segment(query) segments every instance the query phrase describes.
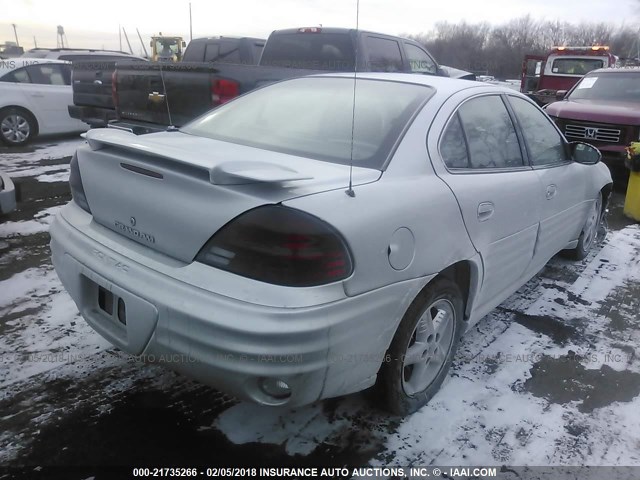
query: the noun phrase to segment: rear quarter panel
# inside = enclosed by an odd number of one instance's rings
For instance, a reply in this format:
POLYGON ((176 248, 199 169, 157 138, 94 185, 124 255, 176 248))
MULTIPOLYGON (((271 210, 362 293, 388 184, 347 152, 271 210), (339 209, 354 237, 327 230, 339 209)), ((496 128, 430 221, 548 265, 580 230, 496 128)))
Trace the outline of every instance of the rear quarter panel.
POLYGON ((338 229, 346 239, 352 253, 354 264, 354 274, 344 282, 347 295, 354 296, 386 285, 436 274, 456 262, 472 258, 476 253, 465 229, 455 197, 444 182, 435 175, 429 161, 426 146, 426 135, 433 112, 423 111, 414 121, 394 155, 387 169, 377 182, 355 187, 355 198, 347 195, 348 178, 345 178, 345 188, 286 201, 286 205, 306 211, 323 219, 338 229), (413 259, 405 269, 395 269, 390 265, 389 252, 394 232, 403 227, 412 231, 415 245, 413 259))

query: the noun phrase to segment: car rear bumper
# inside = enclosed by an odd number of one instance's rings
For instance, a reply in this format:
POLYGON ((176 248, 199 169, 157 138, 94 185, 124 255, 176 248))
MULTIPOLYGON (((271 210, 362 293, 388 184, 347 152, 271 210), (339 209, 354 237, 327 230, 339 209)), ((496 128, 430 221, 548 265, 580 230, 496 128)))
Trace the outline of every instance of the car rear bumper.
POLYGON ((4 214, 8 213, 12 211, 16 208, 16 196, 15 187, 11 179, 6 173, 0 172, 0 214, 4 214))
POLYGON ((69 105, 68 110, 70 117, 81 120, 93 127, 106 127, 109 121, 116 119, 116 113, 114 109, 86 106, 69 105))
POLYGON ((373 384, 385 353, 401 318, 410 302, 431 277, 425 277, 395 284, 367 293, 322 304, 297 308, 265 306, 238 300, 190 285, 135 261, 126 255, 111 249, 73 226, 73 214, 80 210, 72 201, 56 218, 50 228, 52 260, 59 277, 86 320, 95 330, 117 347, 146 361, 159 363, 240 398, 266 405, 300 405, 361 390, 373 384), (260 384, 266 378, 285 381, 292 390, 289 399, 274 398, 265 393, 260 384), (100 306, 100 291, 109 293, 113 307, 110 315, 100 306), (126 313, 126 326, 118 320, 118 305, 121 299, 126 313))

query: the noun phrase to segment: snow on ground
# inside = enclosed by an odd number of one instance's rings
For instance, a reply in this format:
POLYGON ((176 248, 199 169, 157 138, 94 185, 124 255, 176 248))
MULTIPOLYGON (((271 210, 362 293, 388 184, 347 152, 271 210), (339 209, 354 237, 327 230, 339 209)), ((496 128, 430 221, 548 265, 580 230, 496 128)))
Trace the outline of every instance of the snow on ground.
POLYGON ((47 165, 47 160, 55 160, 72 155, 75 150, 81 145, 85 143, 84 139, 79 136, 77 137, 66 138, 50 143, 38 144, 28 147, 30 151, 26 152, 3 151, 0 164, 3 170, 12 177, 31 176, 45 174, 50 171, 59 169, 60 165, 47 165))
POLYGON ((43 232, 48 232, 50 225, 55 217, 61 206, 55 206, 40 211, 34 215, 33 220, 27 220, 15 222, 8 221, 6 222, 0 223, 0 238, 6 238, 14 236, 23 236, 43 232))
MULTIPOLYGON (((638 387, 632 392, 633 398, 620 398, 621 402, 605 400, 599 409, 586 406, 588 399, 607 392, 597 392, 598 385, 585 383, 586 399, 581 401, 571 397, 563 387, 556 388, 551 385, 546 395, 529 391, 533 372, 543 356, 569 364, 577 363, 574 375, 564 375, 559 368, 550 374, 550 382, 582 382, 581 368, 594 371, 604 381, 609 372, 603 364, 620 372, 639 371, 639 361, 630 354, 640 342, 640 332, 635 327, 625 331, 624 338, 607 331, 611 321, 604 300, 616 294, 616 290, 630 280, 640 280, 640 229, 636 226, 613 233, 602 250, 589 263, 577 281, 562 291, 555 285, 541 288, 541 296, 521 312, 534 319, 547 315, 579 330, 576 338, 559 346, 546 335, 532 336, 529 329, 515 322, 481 354, 484 358, 495 359, 488 372, 479 371, 477 362, 461 363, 429 406, 405 420, 384 446, 398 465, 431 463, 436 465, 463 464, 559 465, 640 465, 640 451, 637 447, 640 436, 640 421, 636 414, 632 419, 628 413, 640 411, 640 400, 638 387)), ((621 377, 610 386, 629 381, 640 387, 638 373, 621 377)), ((493 313, 482 321, 490 323, 497 314, 493 313)), ((465 341, 473 343, 479 339, 472 336, 465 341)))

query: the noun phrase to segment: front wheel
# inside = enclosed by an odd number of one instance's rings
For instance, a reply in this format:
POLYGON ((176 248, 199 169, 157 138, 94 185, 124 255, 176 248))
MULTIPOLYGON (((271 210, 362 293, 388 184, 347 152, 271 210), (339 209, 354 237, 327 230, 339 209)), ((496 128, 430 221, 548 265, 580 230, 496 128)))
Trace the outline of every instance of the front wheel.
POLYGON ((578 245, 573 249, 566 251, 568 257, 577 260, 582 260, 587 256, 592 247, 596 244, 602 222, 602 201, 603 203, 601 191, 597 196, 589 210, 586 220, 578 241, 578 245))
POLYGON ((458 286, 448 279, 442 278, 436 280, 424 290, 414 301, 404 316, 388 350, 389 361, 385 362, 381 369, 377 386, 382 396, 385 408, 396 414, 403 415, 411 414, 426 404, 439 389, 447 374, 458 347, 463 328, 463 300, 458 286))
POLYGON ((24 145, 30 141, 35 135, 36 131, 36 126, 34 118, 30 113, 18 108, 8 108, 0 112, 0 140, 8 146, 19 146, 24 145))

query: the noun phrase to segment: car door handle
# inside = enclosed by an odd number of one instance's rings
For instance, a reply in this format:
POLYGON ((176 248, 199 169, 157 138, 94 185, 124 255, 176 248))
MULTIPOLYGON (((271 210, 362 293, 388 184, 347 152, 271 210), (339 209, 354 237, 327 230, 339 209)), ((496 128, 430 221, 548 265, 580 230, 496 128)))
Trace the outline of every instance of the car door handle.
POLYGON ((477 212, 478 221, 483 222, 489 219, 493 216, 495 209, 493 202, 484 202, 479 204, 477 212))
POLYGON ((554 185, 548 185, 546 191, 546 198, 549 200, 555 197, 555 196, 557 192, 557 187, 554 185))

